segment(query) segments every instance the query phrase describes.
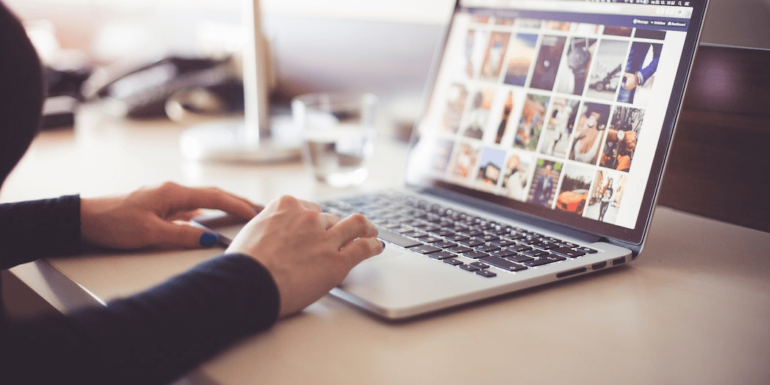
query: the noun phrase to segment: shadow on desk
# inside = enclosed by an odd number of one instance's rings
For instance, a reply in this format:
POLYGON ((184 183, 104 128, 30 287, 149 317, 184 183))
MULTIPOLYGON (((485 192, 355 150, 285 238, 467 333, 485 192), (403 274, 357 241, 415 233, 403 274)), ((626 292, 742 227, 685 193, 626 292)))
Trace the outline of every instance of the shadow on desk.
POLYGON ((720 220, 770 233, 770 199, 767 191, 770 187, 770 70, 770 51, 700 45, 685 96, 684 105, 677 128, 659 198, 660 204, 695 214, 720 220))

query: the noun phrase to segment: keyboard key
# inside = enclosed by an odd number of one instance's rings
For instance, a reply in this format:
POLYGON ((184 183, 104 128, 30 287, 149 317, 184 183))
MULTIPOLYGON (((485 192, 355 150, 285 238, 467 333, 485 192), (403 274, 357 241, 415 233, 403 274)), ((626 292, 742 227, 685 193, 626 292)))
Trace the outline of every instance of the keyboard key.
POLYGON ((498 236, 490 234, 484 234, 478 238, 482 239, 486 242, 492 242, 500 239, 498 236))
POLYGON ((438 247, 444 249, 448 249, 457 246, 457 244, 452 242, 444 241, 439 241, 441 242, 436 242, 432 244, 433 246, 438 247))
POLYGON ((580 248, 576 248, 579 250, 589 254, 593 254, 598 253, 598 251, 587 247, 578 247, 580 248))
POLYGON ((469 264, 476 267, 479 269, 488 269, 490 266, 486 264, 479 262, 473 262, 469 264))
POLYGON ((445 251, 442 251, 434 253, 428 254, 428 256, 435 259, 442 260, 450 258, 454 258, 456 255, 452 253, 445 251))
POLYGON ((419 240, 425 243, 433 243, 443 241, 441 238, 439 238, 432 236, 427 236, 429 237, 424 237, 419 240))
POLYGON ((467 265, 463 264, 464 265, 459 265, 460 268, 467 271, 474 272, 480 270, 479 268, 471 265, 467 265))
POLYGON ((475 251, 472 251, 462 254, 466 257, 476 259, 486 257, 490 256, 489 255, 489 254, 481 252, 475 251))
POLYGON ((488 252, 493 252, 501 249, 499 247, 495 245, 485 245, 477 248, 478 251, 485 252, 490 253, 488 252))
POLYGON ((560 261, 567 259, 565 258, 552 255, 546 255, 548 256, 543 256, 533 261, 529 261, 524 263, 528 266, 534 267, 541 266, 552 263, 560 261))
POLYGON ((475 272, 478 275, 488 278, 492 278, 497 276, 497 274, 491 271, 482 269, 475 272))
POLYGON ((485 244, 485 242, 475 238, 471 238, 473 239, 463 240, 465 241, 460 241, 460 243, 467 246, 472 247, 480 246, 485 244))
POLYGON ((509 233, 506 229, 501 227, 497 227, 497 228, 491 230, 490 232, 495 234, 498 235, 505 235, 509 233))
POLYGON ((528 267, 516 264, 509 261, 498 257, 490 256, 479 260, 485 263, 504 270, 514 272, 524 270, 528 267))
POLYGON ((441 251, 441 249, 430 245, 421 245, 412 248, 409 250, 419 253, 424 254, 428 254, 436 252, 441 251))
POLYGON ((422 243, 418 241, 413 240, 383 228, 378 228, 378 238, 385 241, 389 242, 402 247, 407 248, 422 245, 422 243))
POLYGON ((534 260, 534 258, 529 257, 522 255, 517 254, 512 256, 506 257, 509 260, 516 262, 522 263, 534 260))
POLYGON ((414 229, 410 227, 403 226, 395 229, 392 229, 394 232, 402 234, 407 233, 414 231, 414 229))
POLYGON ((466 236, 461 234, 454 234, 454 235, 447 237, 447 239, 457 242, 464 241, 469 239, 470 238, 466 236))
POLYGON ((526 256, 533 257, 538 257, 544 255, 548 255, 549 253, 545 251, 534 249, 533 250, 525 251, 521 252, 521 254, 526 256))
POLYGON ((451 259, 444 259, 443 262, 451 265, 454 266, 462 265, 464 263, 454 258, 449 258, 451 259))
POLYGON ((425 233, 424 233, 417 231, 412 231, 410 232, 402 233, 402 235, 407 237, 414 238, 420 238, 421 236, 425 236, 425 233))
POLYGON ((526 245, 521 244, 517 244, 517 245, 510 247, 509 248, 514 251, 519 252, 529 251, 533 249, 532 248, 526 245))
POLYGON ((501 250, 494 252, 493 255, 496 256, 503 258, 517 255, 517 253, 509 249, 501 249, 501 250))
POLYGON ((455 233, 452 231, 447 229, 443 229, 441 228, 439 229, 431 232, 431 233, 437 236, 442 237, 450 237, 454 235, 455 233))
POLYGON ((558 246, 557 244, 549 242, 538 242, 533 245, 539 248, 547 250, 557 248, 558 246))
POLYGON ((471 249, 471 248, 459 245, 456 246, 451 248, 448 250, 460 254, 472 251, 474 249, 471 249))
POLYGON ((550 250, 552 253, 556 253, 559 255, 565 256, 570 258, 574 258, 579 257, 585 255, 585 253, 581 251, 573 250, 569 248, 563 247, 559 247, 561 248, 557 248, 550 250))
POLYGON ((493 242, 492 243, 496 244, 499 246, 503 247, 512 246, 516 244, 514 241, 506 239, 503 238, 493 242))
POLYGON ((475 237, 484 234, 484 232, 480 230, 476 229, 471 229, 467 230, 463 233, 471 237, 475 237))

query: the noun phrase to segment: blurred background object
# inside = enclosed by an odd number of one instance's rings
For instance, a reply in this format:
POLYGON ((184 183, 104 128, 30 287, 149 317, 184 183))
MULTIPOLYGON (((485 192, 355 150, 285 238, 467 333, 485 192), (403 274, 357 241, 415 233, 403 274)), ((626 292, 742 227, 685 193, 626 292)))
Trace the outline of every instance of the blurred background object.
MULTIPOLYGON (((404 130, 419 112, 419 104, 434 52, 443 35, 454 1, 450 0, 394 0, 387 2, 368 0, 262 0, 264 26, 274 57, 276 84, 274 98, 287 102, 293 97, 304 93, 346 91, 375 93, 380 97, 382 114, 389 119, 387 125, 395 136, 409 136, 404 130)), ((121 61, 151 63, 168 56, 223 59, 240 50, 244 37, 239 34, 241 19, 241 0, 6 0, 8 5, 26 21, 45 21, 54 27, 60 48, 85 53, 93 65, 101 66, 121 61)), ((703 35, 703 43, 770 49, 770 0, 712 0, 703 35)))

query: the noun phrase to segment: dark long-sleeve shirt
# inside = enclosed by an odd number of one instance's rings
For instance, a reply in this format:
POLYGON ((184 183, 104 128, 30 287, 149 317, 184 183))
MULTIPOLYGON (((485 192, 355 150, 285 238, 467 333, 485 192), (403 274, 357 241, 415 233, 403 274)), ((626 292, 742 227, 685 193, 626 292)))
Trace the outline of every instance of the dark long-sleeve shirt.
MULTIPOLYGON (((217 257, 146 292, 99 307, 85 309, 66 316, 49 316, 18 322, 8 321, 0 310, 0 384, 163 384, 174 380, 237 340, 270 326, 275 322, 279 309, 279 294, 271 275, 262 265, 248 256, 234 254, 217 257)), ((37 132, 44 93, 41 66, 21 24, 0 1, 0 186, 22 156, 37 132)), ((79 196, 70 196, 49 200, 0 205, 0 271, 39 258, 78 254, 81 247, 79 196)))
MULTIPOLYGON (((110 303, 105 307, 85 309, 65 317, 49 316, 16 323, 0 319, 0 383, 17 384, 29 383, 126 384, 162 384, 177 378, 234 342, 260 330, 270 327, 276 320, 279 307, 278 291, 270 274, 263 266, 248 256, 233 254, 214 258, 146 292, 110 303)), ((71 254, 80 249, 79 199, 76 195, 49 200, 0 205, 0 263, 5 268, 40 257, 71 254)))
MULTIPOLYGON (((17 384, 29 383, 126 384, 163 384, 177 378, 234 342, 260 330, 270 327, 277 317, 279 304, 278 292, 270 273, 251 257, 233 254, 214 258, 146 292, 110 303, 105 307, 85 309, 65 317, 49 316, 17 323, 5 321, 0 324, 0 383, 17 384)), ((0 205, 0 263, 5 268, 40 257, 71 254, 80 250, 80 201, 76 195, 49 200, 0 205)))

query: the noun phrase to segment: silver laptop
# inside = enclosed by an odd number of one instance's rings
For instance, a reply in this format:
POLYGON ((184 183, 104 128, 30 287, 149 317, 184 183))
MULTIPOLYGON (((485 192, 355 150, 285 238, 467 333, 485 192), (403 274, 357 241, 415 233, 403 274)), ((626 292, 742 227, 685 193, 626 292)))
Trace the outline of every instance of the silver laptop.
POLYGON ((384 253, 356 266, 332 294, 385 318, 400 319, 618 266, 634 261, 642 250, 698 41, 707 1, 620 0, 610 1, 513 0, 459 0, 434 68, 427 102, 412 139, 403 189, 354 197, 323 203, 325 210, 342 215, 360 211, 376 223, 387 246, 384 253))

